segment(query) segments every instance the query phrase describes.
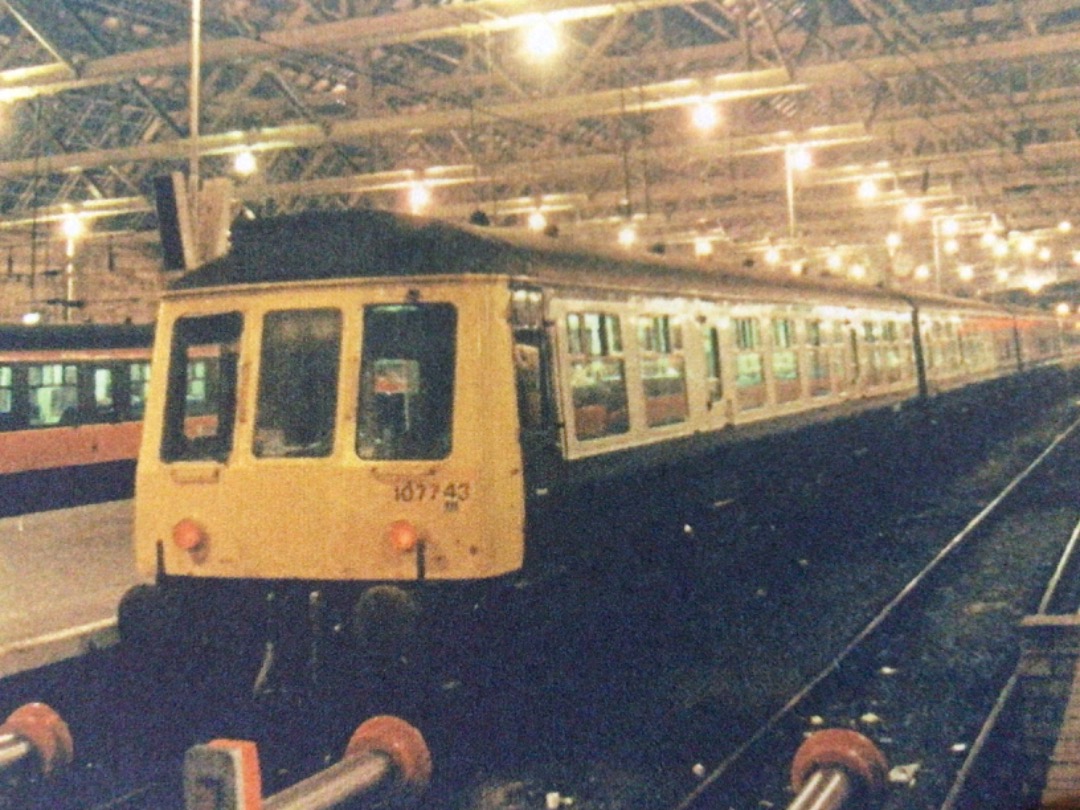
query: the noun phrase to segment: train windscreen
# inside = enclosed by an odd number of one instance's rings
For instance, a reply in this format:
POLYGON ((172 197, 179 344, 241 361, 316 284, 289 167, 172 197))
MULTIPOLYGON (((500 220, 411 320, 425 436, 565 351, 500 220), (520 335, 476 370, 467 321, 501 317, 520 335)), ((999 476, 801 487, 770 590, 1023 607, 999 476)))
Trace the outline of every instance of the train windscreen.
POLYGON ((333 447, 342 323, 341 311, 333 309, 273 311, 264 318, 255 427, 254 454, 258 457, 323 457, 329 455, 333 447))
POLYGON ((364 311, 358 415, 357 453, 363 459, 435 459, 447 457, 451 448, 451 425, 456 347, 456 309, 449 304, 369 305, 364 311))
POLYGON ((180 318, 174 323, 162 450, 162 457, 164 461, 225 460, 231 451, 236 400, 238 346, 242 327, 242 317, 238 312, 180 318))

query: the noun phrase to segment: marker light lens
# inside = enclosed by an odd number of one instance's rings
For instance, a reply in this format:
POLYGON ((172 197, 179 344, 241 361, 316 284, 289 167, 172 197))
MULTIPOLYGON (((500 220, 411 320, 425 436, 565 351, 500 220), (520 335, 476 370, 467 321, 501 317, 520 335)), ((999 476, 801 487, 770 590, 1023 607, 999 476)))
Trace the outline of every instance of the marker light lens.
POLYGON ((208 542, 208 536, 202 526, 193 520, 186 518, 176 523, 172 531, 172 537, 175 545, 182 550, 190 552, 198 550, 208 542))
POLYGON ((391 545, 400 552, 408 552, 414 550, 418 543, 418 533, 416 527, 410 522, 406 520, 398 520, 389 525, 389 537, 391 545))

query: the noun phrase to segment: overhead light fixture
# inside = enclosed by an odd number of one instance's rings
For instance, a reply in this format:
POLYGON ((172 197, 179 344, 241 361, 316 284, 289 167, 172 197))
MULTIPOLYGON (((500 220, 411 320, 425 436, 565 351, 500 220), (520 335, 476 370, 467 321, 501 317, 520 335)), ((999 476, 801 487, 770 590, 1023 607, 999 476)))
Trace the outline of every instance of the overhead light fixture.
POLYGON ((902 216, 907 222, 912 223, 919 221, 923 217, 924 209, 922 202, 918 200, 909 200, 904 206, 902 210, 902 216))
POLYGON ((630 247, 636 243, 637 239, 637 233, 633 225, 624 225, 619 231, 617 237, 618 244, 624 247, 630 247))
POLYGON ((803 171, 808 169, 813 165, 812 155, 809 149, 804 146, 795 144, 791 144, 786 147, 786 157, 787 163, 790 169, 798 171, 803 171))
POLYGON ((432 194, 430 189, 426 183, 422 182, 417 182, 410 185, 408 192, 408 203, 410 211, 414 214, 420 214, 430 205, 432 198, 432 194))
POLYGON ((257 161, 253 152, 249 148, 239 152, 234 156, 233 163, 234 172, 239 175, 245 177, 252 175, 257 170, 257 161))
POLYGON ((695 128, 702 132, 710 132, 719 124, 719 115, 714 104, 706 100, 701 100, 692 108, 691 115, 691 120, 695 128))
POLYGON ((527 221, 527 226, 530 231, 538 232, 543 231, 547 224, 547 218, 541 211, 535 210, 529 214, 527 221))
POLYGON ((536 59, 548 59, 554 56, 559 50, 559 38, 557 30, 547 19, 541 16, 537 16, 526 27, 524 31, 524 48, 529 55, 536 59))
POLYGON ((85 233, 85 224, 80 216, 74 213, 69 213, 62 218, 61 225, 61 231, 66 238, 70 240, 77 239, 85 233))
POLYGON ((860 199, 868 201, 876 198, 879 194, 879 189, 876 181, 868 178, 861 181, 858 186, 857 195, 860 199))

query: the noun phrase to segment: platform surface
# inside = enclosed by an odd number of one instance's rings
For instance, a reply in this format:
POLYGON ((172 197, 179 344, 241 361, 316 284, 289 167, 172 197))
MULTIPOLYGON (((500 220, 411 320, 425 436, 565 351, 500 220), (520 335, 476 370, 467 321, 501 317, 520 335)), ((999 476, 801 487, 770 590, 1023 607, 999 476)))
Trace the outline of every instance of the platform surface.
POLYGON ((80 654, 94 646, 104 646, 114 642, 116 609, 123 592, 141 580, 135 570, 132 537, 133 501, 125 500, 0 519, 0 677, 80 654))

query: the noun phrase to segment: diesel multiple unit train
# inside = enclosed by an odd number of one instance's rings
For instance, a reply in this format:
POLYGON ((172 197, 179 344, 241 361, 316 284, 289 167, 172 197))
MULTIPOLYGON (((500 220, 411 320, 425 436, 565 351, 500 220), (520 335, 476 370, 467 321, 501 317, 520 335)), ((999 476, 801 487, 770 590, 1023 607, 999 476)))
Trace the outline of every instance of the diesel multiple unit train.
POLYGON ((0 326, 0 514, 8 515, 40 510, 97 498, 130 497, 149 376, 152 327, 127 325, 0 326))
POLYGON ((514 582, 553 561, 551 549, 565 546, 535 530, 542 511, 590 481, 706 452, 726 442, 897 403, 1063 361, 1063 325, 1053 316, 974 302, 803 279, 769 280, 742 270, 630 254, 586 252, 553 238, 520 236, 373 211, 311 213, 238 225, 229 254, 179 278, 160 302, 136 487, 135 544, 139 569, 156 582, 131 592, 120 607, 121 634, 142 641, 169 636, 169 622, 197 628, 229 616, 232 627, 267 627, 264 614, 294 601, 307 633, 334 632, 370 642, 389 626, 408 632, 412 619, 514 582))

